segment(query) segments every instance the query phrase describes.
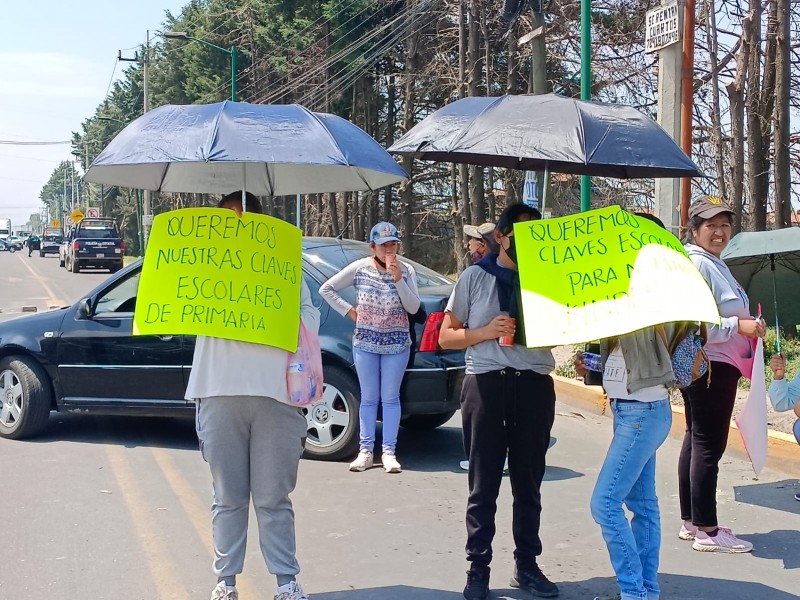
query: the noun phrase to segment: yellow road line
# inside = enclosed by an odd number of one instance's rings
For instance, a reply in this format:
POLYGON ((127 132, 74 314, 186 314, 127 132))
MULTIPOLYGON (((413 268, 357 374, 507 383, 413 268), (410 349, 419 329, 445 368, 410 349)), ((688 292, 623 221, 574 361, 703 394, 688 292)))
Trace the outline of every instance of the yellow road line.
POLYGON ((153 508, 148 508, 146 500, 138 487, 122 448, 112 444, 106 444, 105 448, 108 459, 139 540, 140 546, 145 554, 147 566, 157 590, 159 598, 172 600, 189 598, 189 594, 178 578, 175 565, 163 542, 165 535, 155 530, 150 512, 153 508))
MULTIPOLYGON (((210 512, 209 507, 194 492, 191 485, 176 466, 173 460, 164 449, 151 445, 151 451, 157 463, 173 492, 178 499, 185 513, 199 538, 210 544, 212 538, 210 512)), ((245 574, 237 575, 237 588, 242 598, 257 598, 261 595, 254 583, 245 574)), ((213 554, 208 545, 207 546, 209 560, 213 559, 213 554)))
POLYGON ((57 305, 62 306, 66 304, 63 300, 59 300, 47 282, 47 278, 36 272, 26 260, 20 255, 20 259, 22 263, 30 272, 37 281, 42 285, 46 292, 51 305, 57 305))

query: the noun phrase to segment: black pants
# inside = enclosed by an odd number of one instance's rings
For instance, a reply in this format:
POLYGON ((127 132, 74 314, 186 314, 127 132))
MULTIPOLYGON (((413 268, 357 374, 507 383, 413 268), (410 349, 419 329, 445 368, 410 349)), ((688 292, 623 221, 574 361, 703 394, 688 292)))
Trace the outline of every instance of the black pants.
POLYGON ((741 375, 738 368, 726 363, 711 362, 711 385, 706 388, 706 376, 695 382, 682 391, 685 407, 686 431, 678 463, 680 508, 682 519, 703 527, 718 527, 716 493, 720 461, 726 449, 731 418, 735 401, 738 381, 741 375))
POLYGON ((506 369, 483 374, 466 376, 462 387, 461 404, 465 452, 469 460, 469 496, 466 515, 467 538, 466 551, 468 560, 476 566, 488 566, 492 559, 492 542, 496 531, 495 517, 505 458, 508 453, 509 470, 513 499, 513 533, 516 549, 514 553, 517 564, 524 565, 534 563, 543 550, 539 535, 541 508, 541 485, 545 471, 545 460, 555 413, 555 393, 552 377, 533 372, 506 369))

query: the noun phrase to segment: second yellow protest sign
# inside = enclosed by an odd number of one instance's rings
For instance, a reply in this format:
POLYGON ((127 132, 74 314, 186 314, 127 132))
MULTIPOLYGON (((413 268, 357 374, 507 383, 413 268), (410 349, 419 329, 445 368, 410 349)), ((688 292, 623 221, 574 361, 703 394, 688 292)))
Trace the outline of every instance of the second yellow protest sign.
POLYGON ((657 324, 678 321, 719 322, 719 314, 713 294, 675 236, 649 220, 614 206, 560 218, 517 223, 514 227, 527 343, 531 348, 584 342, 623 334, 657 324))
POLYGON ((184 334, 210 336, 273 346, 294 352, 297 346, 300 314, 300 290, 302 274, 302 232, 297 228, 276 218, 250 213, 239 216, 230 209, 184 209, 159 215, 154 219, 140 280, 134 320, 134 333, 139 335, 162 334, 184 334))

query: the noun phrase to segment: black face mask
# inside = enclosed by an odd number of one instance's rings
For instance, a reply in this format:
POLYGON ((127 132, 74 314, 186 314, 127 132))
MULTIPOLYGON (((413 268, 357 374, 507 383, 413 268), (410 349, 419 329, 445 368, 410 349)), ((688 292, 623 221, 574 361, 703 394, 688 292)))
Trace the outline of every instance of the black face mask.
POLYGON ((508 238, 509 242, 509 246, 506 250, 506 253, 510 260, 517 264, 517 251, 515 242, 515 238, 516 237, 512 236, 508 238))

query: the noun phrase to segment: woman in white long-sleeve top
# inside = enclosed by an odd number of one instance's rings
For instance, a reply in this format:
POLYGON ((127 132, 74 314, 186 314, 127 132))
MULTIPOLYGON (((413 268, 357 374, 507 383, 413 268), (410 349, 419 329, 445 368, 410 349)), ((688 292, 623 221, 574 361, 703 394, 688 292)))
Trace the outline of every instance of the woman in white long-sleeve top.
POLYGON ((382 465, 387 473, 398 473, 402 470, 395 453, 401 413, 400 400, 400 386, 409 358, 411 344, 408 314, 415 314, 420 306, 416 275, 412 266, 397 260, 396 252, 400 241, 396 227, 389 222, 380 222, 371 229, 369 240, 372 256, 353 262, 321 286, 320 294, 339 314, 349 316, 355 323, 353 342, 353 354, 361 390, 360 419, 360 453, 350 465, 350 471, 364 471, 374 465, 375 433, 379 402, 383 404, 382 417, 383 422, 382 465), (358 303, 354 307, 336 293, 351 286, 356 289, 358 303))

